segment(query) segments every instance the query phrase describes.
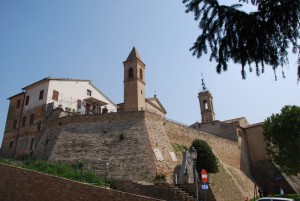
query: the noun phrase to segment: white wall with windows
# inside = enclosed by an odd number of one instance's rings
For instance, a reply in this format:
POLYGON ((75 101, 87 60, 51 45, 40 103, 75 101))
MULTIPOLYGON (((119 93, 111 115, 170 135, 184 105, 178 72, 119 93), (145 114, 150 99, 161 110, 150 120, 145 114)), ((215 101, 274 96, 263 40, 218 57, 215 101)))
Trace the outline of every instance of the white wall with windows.
POLYGON ((47 97, 48 86, 48 82, 42 82, 39 84, 37 84, 30 87, 26 88, 26 93, 24 103, 24 111, 31 109, 44 104, 47 102, 46 95, 47 97))
POLYGON ((117 106, 107 97, 98 89, 87 80, 77 80, 57 79, 53 79, 49 78, 46 82, 40 82, 26 88, 26 94, 24 104, 24 111, 34 108, 41 105, 46 104, 53 103, 53 108, 60 107, 65 110, 72 112, 80 112, 81 114, 85 114, 88 106, 89 111, 94 111, 99 112, 106 106, 109 112, 117 112, 117 106), (85 101, 89 98, 95 98, 92 100, 99 100, 102 106, 100 108, 96 103, 85 101))
MULTIPOLYGON (((49 84, 47 99, 47 103, 54 102, 54 107, 61 107, 65 110, 66 109, 75 112, 85 113, 86 109, 86 105, 88 104, 85 99, 92 97, 103 102, 108 103, 105 105, 109 111, 117 112, 117 106, 101 92, 88 81, 81 81, 55 80, 51 80, 49 84)), ((93 110, 93 106, 90 102, 90 110, 93 110)), ((103 108, 98 108, 99 110, 103 108)))

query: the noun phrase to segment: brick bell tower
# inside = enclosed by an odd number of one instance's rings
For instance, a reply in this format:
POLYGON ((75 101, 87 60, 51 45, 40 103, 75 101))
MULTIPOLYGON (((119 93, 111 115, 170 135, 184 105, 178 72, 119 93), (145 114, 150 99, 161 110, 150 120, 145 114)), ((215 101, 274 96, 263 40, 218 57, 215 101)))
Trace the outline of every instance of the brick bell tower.
POLYGON ((125 62, 123 62, 124 68, 124 111, 134 111, 145 110, 145 66, 146 66, 142 61, 135 47, 134 46, 125 62))
POLYGON ((203 78, 202 81, 202 91, 198 93, 198 97, 200 105, 201 115, 201 123, 203 123, 210 122, 215 120, 215 115, 213 105, 213 98, 211 93, 206 89, 205 84, 203 78))

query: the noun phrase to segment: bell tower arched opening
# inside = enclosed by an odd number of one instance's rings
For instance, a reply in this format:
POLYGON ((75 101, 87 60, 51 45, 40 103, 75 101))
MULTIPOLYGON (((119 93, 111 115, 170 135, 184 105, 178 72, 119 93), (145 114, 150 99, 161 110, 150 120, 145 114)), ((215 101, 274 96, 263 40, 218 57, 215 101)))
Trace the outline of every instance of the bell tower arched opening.
POLYGON ((131 66, 128 71, 128 79, 133 79, 133 68, 131 66))

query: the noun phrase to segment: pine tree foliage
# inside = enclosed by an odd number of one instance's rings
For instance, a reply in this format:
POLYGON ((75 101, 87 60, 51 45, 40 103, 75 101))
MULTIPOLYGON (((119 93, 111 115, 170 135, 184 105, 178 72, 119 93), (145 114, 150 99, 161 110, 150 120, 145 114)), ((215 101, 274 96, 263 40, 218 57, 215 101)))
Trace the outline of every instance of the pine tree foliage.
MULTIPOLYGON (((250 3, 257 7, 257 11, 249 13, 240 10, 242 4, 235 4, 230 6, 220 5, 218 0, 182 0, 186 7, 186 13, 193 12, 196 21, 199 21, 199 28, 203 31, 190 50, 192 51, 194 56, 201 57, 203 53, 207 55, 208 48, 211 50, 210 59, 217 61, 216 71, 219 73, 228 69, 228 61, 231 60, 236 63, 240 63, 242 67, 241 73, 244 80, 246 76, 245 66, 249 65, 249 71, 252 72, 251 64, 255 66, 257 76, 264 72, 265 65, 271 65, 275 74, 275 79, 277 79, 276 70, 279 66, 283 67, 288 61, 288 53, 289 45, 292 44, 294 54, 298 52, 298 82, 300 79, 300 46, 298 42, 300 37, 299 29, 300 25, 300 0, 249 0, 239 0, 239 2, 250 3)), ((282 68, 282 74, 284 78, 284 72, 282 68)))
POLYGON ((282 108, 282 109, 280 114, 274 114, 270 117, 265 120, 263 126, 263 132, 265 139, 267 147, 267 152, 274 162, 280 166, 286 173, 291 174, 297 175, 300 171, 300 107, 294 106, 286 106, 282 108))

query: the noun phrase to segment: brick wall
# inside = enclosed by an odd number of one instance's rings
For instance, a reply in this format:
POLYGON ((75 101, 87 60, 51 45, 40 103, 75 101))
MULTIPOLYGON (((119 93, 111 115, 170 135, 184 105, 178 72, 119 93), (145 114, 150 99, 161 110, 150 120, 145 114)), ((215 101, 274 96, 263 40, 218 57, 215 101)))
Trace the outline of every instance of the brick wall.
POLYGON ((250 159, 251 163, 251 172, 255 180, 259 186, 265 190, 270 193, 279 193, 280 184, 284 186, 287 193, 291 193, 294 192, 290 185, 281 174, 272 162, 266 151, 266 145, 264 140, 262 124, 261 123, 248 127, 246 130, 247 143, 248 143, 250 159))
POLYGON ((159 201, 159 199, 149 198, 141 196, 135 195, 113 190, 110 190, 90 185, 56 177, 38 173, 31 171, 2 164, 0 164, 0 199, 3 201, 28 201, 32 200, 53 201, 68 201, 81 200, 85 201, 89 200, 98 201, 106 201, 110 200, 119 201, 159 201))
POLYGON ((187 127, 165 120, 159 115, 144 110, 139 112, 130 112, 87 115, 69 116, 49 121, 34 153, 34 157, 74 163, 78 160, 83 160, 87 169, 99 172, 103 172, 106 163, 109 163, 109 171, 112 177, 118 179, 142 180, 153 181, 157 174, 166 174, 168 182, 172 182, 175 167, 181 164, 181 159, 178 155, 178 161, 173 161, 170 155, 173 150, 172 143, 182 144, 188 147, 194 139, 203 139, 209 144, 217 155, 225 164, 240 168, 240 158, 241 152, 238 146, 238 142, 233 141, 204 133, 198 130, 187 127), (161 153, 163 160, 159 162, 155 157, 153 149, 158 149, 161 153), (125 135, 125 140, 120 140, 120 135, 125 135))
POLYGON ((39 142, 33 155, 40 158, 71 163, 76 163, 77 160, 82 160, 85 168, 96 172, 103 173, 105 169, 106 163, 109 163, 108 169, 109 175, 116 179, 143 180, 151 180, 155 179, 157 173, 156 168, 155 157, 152 149, 150 140, 145 122, 145 112, 126 112, 122 113, 113 113, 93 115, 72 116, 64 117, 60 119, 49 122, 45 131, 39 142), (120 135, 124 136, 124 139, 121 139, 120 135))
POLYGON ((249 150, 251 161, 255 161, 268 160, 270 159, 267 154, 266 150, 266 145, 264 139, 262 125, 260 124, 255 125, 257 126, 252 126, 246 129, 246 131, 248 143, 249 150))
MULTIPOLYGON (((178 201, 182 200, 189 201, 186 199, 180 198, 179 193, 178 193, 174 190, 174 186, 170 187, 170 185, 166 183, 158 184, 142 184, 130 181, 117 181, 116 184, 116 189, 126 192, 136 194, 152 197, 159 198, 164 200, 173 201, 177 200, 178 201)), ((190 199, 194 201, 196 200, 194 199, 190 199)))
POLYGON ((215 121, 211 122, 201 123, 199 129, 204 132, 205 132, 218 136, 235 141, 237 141, 237 127, 234 125, 228 123, 224 123, 219 121, 215 121))
POLYGON ((41 122, 43 122, 45 106, 45 104, 23 112, 21 112, 22 108, 22 99, 20 102, 20 107, 16 109, 16 101, 20 99, 18 95, 17 97, 13 98, 10 103, 10 107, 7 120, 6 129, 4 136, 2 147, 3 152, 1 156, 10 158, 23 156, 29 154, 33 147, 36 140, 39 136, 41 126, 41 122), (13 121, 17 119, 17 124, 15 129, 13 129, 13 121), (26 117, 26 121, 23 127, 22 124, 23 117, 26 117), (30 122, 30 118, 33 113, 34 115, 33 122, 30 122), (12 141, 12 146, 10 145, 12 141), (17 144, 17 149, 15 148, 17 144))
POLYGON ((1 156, 11 158, 15 156, 15 152, 17 140, 18 131, 20 124, 22 112, 22 107, 24 98, 24 94, 22 93, 10 98, 10 103, 7 117, 6 122, 1 151, 1 156), (14 127, 14 121, 16 121, 15 128, 14 127), (19 101, 19 107, 16 106, 19 101))
POLYGON ((167 121, 165 121, 164 126, 169 138, 172 143, 182 144, 186 146, 186 147, 190 147, 193 140, 197 139, 201 139, 207 142, 217 156, 221 159, 223 163, 235 167, 239 169, 240 167, 240 163, 241 151, 238 145, 238 142, 222 138, 217 136, 211 135, 195 129, 188 127, 182 126, 182 125, 167 121))
POLYGON ((241 159, 241 155, 247 154, 243 144, 241 148, 238 142, 226 139, 213 135, 208 134, 193 128, 182 126, 182 125, 167 121, 166 120, 164 125, 169 138, 172 143, 181 144, 185 145, 186 147, 190 147, 191 143, 194 139, 200 139, 206 141, 211 147, 213 151, 220 160, 220 172, 213 174, 209 174, 210 181, 210 187, 217 201, 218 200, 225 200, 237 201, 245 199, 245 197, 251 198, 253 195, 254 184, 240 169, 250 164, 244 163, 241 159))
POLYGON ((159 161, 155 159, 156 166, 156 170, 158 174, 163 174, 167 176, 167 181, 171 183, 173 183, 173 176, 175 168, 177 165, 181 164, 181 160, 173 161, 170 155, 170 152, 174 152, 171 142, 167 134, 166 130, 164 126, 163 118, 159 115, 155 115, 151 113, 146 113, 145 120, 146 118, 145 124, 147 128, 147 132, 149 136, 152 150, 156 149, 160 151, 163 158, 163 160, 159 161))
MULTIPOLYGON (((145 111, 139 112, 133 112, 113 113, 89 115, 68 116, 57 119, 49 120, 45 130, 41 137, 33 155, 39 158, 72 163, 76 163, 77 159, 84 161, 84 168, 100 173, 104 174, 106 163, 109 163, 108 170, 109 176, 115 179, 126 180, 136 180, 155 181, 156 174, 165 174, 167 177, 167 181, 171 183, 176 166, 182 163, 179 153, 177 162, 171 159, 170 153, 173 149, 172 144, 176 143, 188 147, 194 139, 201 139, 206 141, 210 145, 222 164, 240 169, 241 165, 241 149, 238 142, 211 135, 192 128, 188 127, 166 120, 160 115, 145 111), (159 149, 163 157, 163 161, 158 161, 155 156, 153 149, 159 149), (124 139, 119 138, 123 135, 124 139)), ((222 197, 224 187, 213 187, 217 197, 222 197)), ((237 184, 232 183, 231 189, 236 189, 237 184)), ((245 194, 239 191, 239 199, 245 194)), ((215 180, 217 183, 220 177, 216 176, 215 180)), ((246 183, 250 182, 245 179, 246 183)), ((239 174, 235 177, 239 178, 239 174)))

